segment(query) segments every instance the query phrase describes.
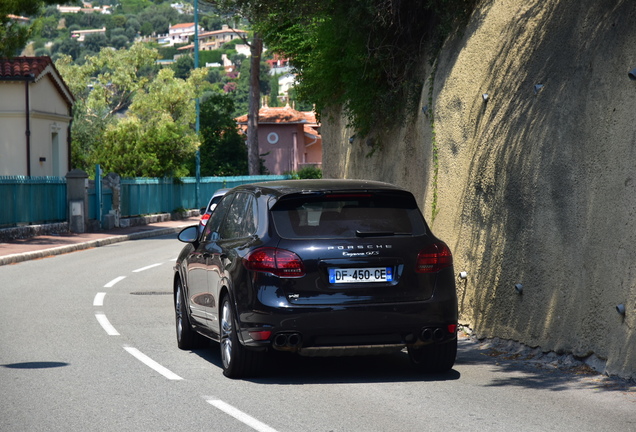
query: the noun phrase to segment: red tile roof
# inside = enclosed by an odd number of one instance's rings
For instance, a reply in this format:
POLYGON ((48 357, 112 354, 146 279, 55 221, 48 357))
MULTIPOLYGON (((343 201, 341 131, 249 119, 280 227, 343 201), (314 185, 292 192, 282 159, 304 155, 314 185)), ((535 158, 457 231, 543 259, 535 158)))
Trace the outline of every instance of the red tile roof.
POLYGON ((12 59, 0 58, 0 79, 6 78, 37 77, 45 70, 47 66, 52 65, 51 57, 16 57, 12 59))
POLYGON ((55 67, 50 57, 45 56, 39 57, 15 57, 11 59, 4 58, 0 58, 0 81, 38 81, 43 77, 48 75, 57 89, 64 98, 70 107, 74 102, 74 98, 71 92, 61 76, 55 67))
POLYGON ((305 117, 308 123, 317 124, 317 120, 315 112, 311 111, 303 111, 302 113, 305 117))
POLYGON ((172 29, 185 28, 194 27, 195 23, 193 22, 191 23, 184 23, 176 24, 169 27, 172 29))
MULTIPOLYGON (((308 121, 305 113, 297 111, 288 106, 284 107, 262 107, 259 111, 259 124, 278 124, 301 123, 307 123, 308 121)), ((237 118, 237 123, 247 123, 247 115, 244 115, 237 118)))
POLYGON ((304 125, 303 128, 303 132, 307 135, 314 137, 320 137, 320 135, 315 128, 309 125, 304 125))

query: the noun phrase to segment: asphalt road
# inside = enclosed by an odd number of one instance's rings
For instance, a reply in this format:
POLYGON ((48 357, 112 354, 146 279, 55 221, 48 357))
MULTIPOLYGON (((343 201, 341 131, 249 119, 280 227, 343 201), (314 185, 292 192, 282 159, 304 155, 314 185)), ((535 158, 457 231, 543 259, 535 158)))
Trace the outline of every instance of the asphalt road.
POLYGON ((582 375, 493 356, 474 340, 461 340, 456 368, 446 375, 423 376, 414 373, 404 352, 392 356, 314 359, 291 356, 274 356, 263 378, 233 381, 222 376, 217 345, 193 351, 181 351, 176 347, 171 293, 172 265, 182 245, 173 236, 126 242, 49 258, 0 267, 0 431, 358 431, 636 431, 636 394, 624 383, 592 375, 582 375))

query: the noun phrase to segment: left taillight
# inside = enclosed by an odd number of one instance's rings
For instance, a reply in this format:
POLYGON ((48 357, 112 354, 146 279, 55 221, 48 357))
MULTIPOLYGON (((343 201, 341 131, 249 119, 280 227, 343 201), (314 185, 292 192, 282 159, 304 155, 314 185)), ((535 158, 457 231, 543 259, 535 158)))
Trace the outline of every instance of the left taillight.
POLYGON ((254 250, 245 257, 244 262, 245 267, 249 270, 263 272, 268 272, 280 277, 301 277, 305 275, 304 264, 298 255, 293 252, 284 249, 265 247, 254 250))
POLYGON ((210 217, 210 214, 206 213, 201 216, 200 223, 202 225, 206 225, 207 222, 210 217))
POLYGON ((447 245, 442 242, 438 242, 427 246, 427 247, 419 252, 416 265, 416 272, 421 273, 433 273, 445 268, 453 265, 453 260, 451 252, 447 245))

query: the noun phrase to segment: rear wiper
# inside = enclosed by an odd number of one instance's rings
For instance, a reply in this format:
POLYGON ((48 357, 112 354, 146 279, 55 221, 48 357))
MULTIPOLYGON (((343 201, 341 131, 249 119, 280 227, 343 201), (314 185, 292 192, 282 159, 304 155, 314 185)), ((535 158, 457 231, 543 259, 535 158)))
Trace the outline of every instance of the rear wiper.
POLYGON ((356 230, 356 236, 359 237, 375 237, 386 236, 405 235, 409 235, 410 233, 401 232, 383 231, 362 231, 356 230))

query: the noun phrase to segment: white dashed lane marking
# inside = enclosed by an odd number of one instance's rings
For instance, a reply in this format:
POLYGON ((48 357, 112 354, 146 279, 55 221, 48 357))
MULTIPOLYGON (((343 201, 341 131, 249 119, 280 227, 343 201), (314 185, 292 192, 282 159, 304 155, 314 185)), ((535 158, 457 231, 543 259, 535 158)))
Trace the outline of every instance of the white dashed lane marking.
POLYGON ((103 306, 106 293, 104 292, 100 292, 96 294, 96 295, 93 302, 93 306, 103 306))
POLYGON ((125 279, 125 276, 120 276, 112 280, 105 285, 104 284, 104 288, 110 288, 122 280, 125 279))
POLYGON ((168 379, 173 380, 182 380, 183 378, 169 370, 141 352, 137 348, 125 346, 124 349, 140 361, 149 367, 162 375, 168 379))
POLYGON ((120 335, 117 331, 112 325, 107 318, 103 313, 96 313, 95 315, 99 323, 109 336, 118 336, 120 335))
MULTIPOLYGON (((275 429, 221 400, 213 398, 206 398, 206 401, 211 405, 238 420, 244 424, 259 432, 277 432, 275 429)), ((141 362, 166 378, 170 380, 182 380, 184 379, 141 352, 136 348, 128 346, 123 346, 125 350, 141 362)), ((103 313, 96 313, 95 316, 108 335, 116 336, 120 335, 117 331, 111 324, 103 313)), ((95 297, 93 303, 94 306, 103 306, 106 292, 98 292, 95 297)), ((157 263, 133 270, 133 273, 137 273, 160 266, 164 263, 157 263)), ((110 288, 127 277, 120 276, 103 285, 106 288, 110 288)))
POLYGON ((140 272, 156 267, 160 266, 164 263, 155 263, 157 264, 148 265, 150 266, 143 267, 139 269, 133 270, 133 273, 136 273, 140 272))
POLYGON ((255 430, 261 432, 277 432, 276 430, 265 424, 245 413, 241 411, 229 404, 221 400, 217 399, 207 399, 207 402, 215 407, 245 424, 249 426, 255 430))

